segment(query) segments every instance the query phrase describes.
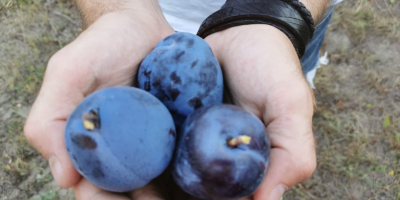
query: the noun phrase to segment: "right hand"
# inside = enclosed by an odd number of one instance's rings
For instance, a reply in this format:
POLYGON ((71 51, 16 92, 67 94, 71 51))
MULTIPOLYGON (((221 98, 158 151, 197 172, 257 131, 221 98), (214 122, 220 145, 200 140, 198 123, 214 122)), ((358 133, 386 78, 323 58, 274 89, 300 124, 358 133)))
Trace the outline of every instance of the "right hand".
MULTIPOLYGON (((102 88, 121 85, 133 85, 139 64, 161 39, 174 32, 163 17, 161 12, 146 12, 131 9, 111 12, 102 16, 97 20, 75 40, 56 53, 50 60, 47 67, 42 86, 29 114, 24 129, 25 135, 29 141, 49 162, 54 179, 61 188, 74 188, 74 192, 77 199, 127 199, 129 198, 104 191, 84 179, 75 169, 68 155, 64 141, 64 130, 67 118, 84 98, 93 92, 102 88)), ((151 185, 131 194, 131 198, 144 199, 159 199, 158 197, 151 195, 151 185)))

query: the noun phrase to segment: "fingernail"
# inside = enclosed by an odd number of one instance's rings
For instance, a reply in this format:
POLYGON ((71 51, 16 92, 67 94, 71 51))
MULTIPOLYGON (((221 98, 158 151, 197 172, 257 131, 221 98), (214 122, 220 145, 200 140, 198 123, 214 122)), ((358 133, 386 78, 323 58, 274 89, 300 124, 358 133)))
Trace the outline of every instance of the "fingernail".
POLYGON ((272 191, 268 199, 269 200, 280 200, 282 197, 284 193, 288 188, 283 184, 279 184, 281 185, 277 185, 272 191))
POLYGON ((58 179, 59 180, 62 177, 63 173, 63 169, 61 164, 59 160, 55 156, 51 156, 49 159, 49 163, 50 165, 51 171, 56 182, 59 183, 58 179))

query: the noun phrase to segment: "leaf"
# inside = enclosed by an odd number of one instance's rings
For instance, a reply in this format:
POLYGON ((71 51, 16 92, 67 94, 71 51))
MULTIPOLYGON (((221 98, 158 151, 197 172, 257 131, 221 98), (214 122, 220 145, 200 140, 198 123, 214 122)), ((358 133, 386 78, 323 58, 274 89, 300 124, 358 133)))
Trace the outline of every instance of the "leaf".
POLYGON ((384 119, 383 127, 386 128, 390 126, 391 122, 390 123, 390 118, 387 114, 384 119))
POLYGON ((390 0, 390 3, 393 4, 395 3, 395 0, 390 0))
POLYGON ((394 176, 394 170, 392 170, 387 174, 390 176, 394 176))
POLYGON ((397 133, 395 136, 395 141, 399 141, 400 139, 400 137, 397 133))

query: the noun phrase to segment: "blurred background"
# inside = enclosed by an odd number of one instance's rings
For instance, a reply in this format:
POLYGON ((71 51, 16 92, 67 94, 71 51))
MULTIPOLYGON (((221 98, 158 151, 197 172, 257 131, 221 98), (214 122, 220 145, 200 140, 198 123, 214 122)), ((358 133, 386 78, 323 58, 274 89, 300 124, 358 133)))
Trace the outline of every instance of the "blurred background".
MULTIPOLYGON (((327 51, 330 63, 320 68, 315 79, 315 94, 318 106, 314 118, 314 127, 317 146, 318 168, 310 179, 296 185, 285 194, 284 200, 300 199, 367 200, 400 200, 400 36, 400 0, 346 0, 336 6, 321 52, 327 51)), ((70 190, 61 190, 54 182, 47 163, 36 150, 31 147, 24 137, 22 129, 30 108, 39 90, 46 65, 51 55, 74 39, 81 32, 79 16, 72 1, 66 0, 0 0, 0 200, 65 200, 74 199, 70 190)))

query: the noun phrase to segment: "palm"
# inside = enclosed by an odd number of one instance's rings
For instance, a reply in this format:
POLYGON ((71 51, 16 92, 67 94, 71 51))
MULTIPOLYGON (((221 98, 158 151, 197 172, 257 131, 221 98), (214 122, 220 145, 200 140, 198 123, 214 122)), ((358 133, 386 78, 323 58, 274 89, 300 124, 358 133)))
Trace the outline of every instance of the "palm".
MULTIPOLYGON (((312 98, 309 88, 302 74, 297 56, 289 40, 283 35, 263 26, 253 26, 250 30, 242 27, 234 28, 209 36, 206 40, 211 46, 223 69, 225 82, 225 101, 238 105, 258 116, 264 123, 273 147, 270 165, 266 178, 254 196, 246 198, 257 200, 264 199, 271 194, 271 191, 283 175, 288 173, 287 168, 297 164, 295 158, 309 160, 309 166, 316 161, 313 155, 313 139, 311 134, 312 98), (302 151, 292 147, 296 142, 304 146, 302 151), (298 155, 303 153, 306 149, 306 156, 298 155)), ((169 179, 172 188, 167 188, 161 184, 159 188, 166 189, 165 199, 197 199, 183 192, 169 179)), ((308 172, 300 173, 293 172, 293 180, 283 180, 285 185, 290 185, 305 178, 308 172)), ((303 165, 297 169, 302 170, 303 165)))
POLYGON ((254 200, 264 199, 270 194, 276 199, 272 191, 276 185, 281 185, 286 188, 308 177, 313 171, 315 167, 315 157, 314 140, 311 128, 313 108, 311 91, 303 76, 296 53, 289 39, 281 32, 273 27, 262 25, 248 25, 228 29, 219 33, 211 35, 205 39, 211 46, 223 69, 229 99, 233 103, 253 113, 263 121, 270 139, 272 147, 270 163, 266 177, 259 189, 254 195, 254 200))

